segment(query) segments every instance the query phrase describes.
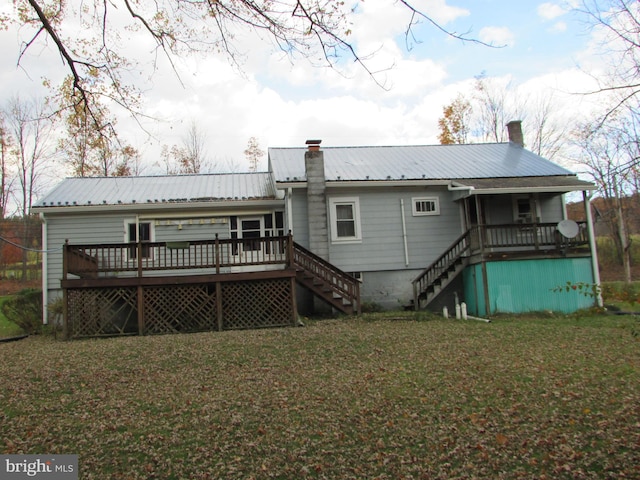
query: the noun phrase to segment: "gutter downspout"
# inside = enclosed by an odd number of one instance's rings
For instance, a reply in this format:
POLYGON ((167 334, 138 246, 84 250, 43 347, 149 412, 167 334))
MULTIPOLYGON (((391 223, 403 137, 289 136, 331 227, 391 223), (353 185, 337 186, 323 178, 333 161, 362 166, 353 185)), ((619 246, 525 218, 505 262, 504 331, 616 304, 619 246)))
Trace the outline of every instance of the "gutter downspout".
POLYGON ((407 233, 405 217, 404 199, 401 198, 400 201, 401 210, 402 230, 403 240, 404 246, 405 262, 405 266, 408 267, 409 265, 409 259, 408 246, 407 233))
POLYGON ((452 182, 448 184, 447 189, 450 191, 460 191, 467 190, 470 195, 473 190, 475 190, 475 186, 467 186, 463 185, 453 186, 453 182, 452 182))
POLYGON ((48 324, 48 309, 47 307, 49 302, 48 289, 48 227, 47 220, 44 213, 40 213, 40 217, 43 223, 42 234, 42 251, 43 249, 42 258, 42 282, 43 322, 44 326, 48 324))
POLYGON ((287 230, 293 235, 293 225, 292 202, 292 189, 290 186, 287 190, 286 206, 287 214, 287 222, 288 226, 287 230))
MULTIPOLYGON (((588 195, 587 191, 583 191, 583 200, 585 207, 585 213, 587 224, 589 244, 591 252, 592 270, 594 280, 594 284, 600 287, 601 283, 598 265, 598 261, 596 243, 591 211, 591 202, 593 198, 593 195, 588 195)), ((598 307, 603 307, 603 299, 600 289, 596 298, 598 307)))

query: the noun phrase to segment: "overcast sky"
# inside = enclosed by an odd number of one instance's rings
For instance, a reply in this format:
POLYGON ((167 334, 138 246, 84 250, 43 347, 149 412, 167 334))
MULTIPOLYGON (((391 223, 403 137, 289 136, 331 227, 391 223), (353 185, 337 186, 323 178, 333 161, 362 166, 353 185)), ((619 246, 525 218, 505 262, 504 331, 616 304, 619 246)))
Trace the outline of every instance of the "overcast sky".
MULTIPOLYGON (((476 76, 482 74, 518 85, 523 96, 552 92, 562 113, 574 118, 592 108, 591 99, 575 94, 593 87, 591 75, 600 76, 599 59, 591 54, 592 35, 587 25, 562 1, 464 0, 421 0, 415 4, 447 28, 503 47, 495 48, 453 40, 427 24, 417 29, 418 41, 407 45, 404 33, 409 17, 408 12, 391 0, 368 0, 359 2, 352 39, 363 52, 378 52, 370 64, 373 70, 394 65, 381 79, 388 88, 383 89, 353 63, 344 61, 340 71, 317 68, 302 60, 293 63, 267 43, 248 36, 238 36, 239 49, 244 52, 242 72, 233 69, 224 57, 184 58, 177 61, 180 79, 166 66, 143 84, 145 110, 156 119, 145 121, 145 132, 124 116, 119 122, 129 142, 141 151, 147 168, 144 173, 159 173, 151 166, 158 161, 160 145, 180 144, 191 122, 195 122, 206 137, 208 156, 214 160, 234 163, 245 170, 248 166, 243 152, 250 137, 257 137, 262 148, 303 145, 307 138, 320 138, 323 146, 365 145, 436 144, 438 132, 437 121, 446 105, 459 93, 470 93, 476 76)), ((44 94, 40 86, 43 74, 56 81, 66 72, 58 55, 44 47, 32 48, 17 68, 19 45, 30 32, 10 30, 0 33, 0 76, 4 101, 17 92, 22 96, 44 94)), ((133 41, 131 49, 141 56, 151 56, 151 42, 133 41)), ((0 7, 5 11, 10 7, 10 0, 0 0, 0 7)), ((259 168, 266 169, 266 157, 259 168)))

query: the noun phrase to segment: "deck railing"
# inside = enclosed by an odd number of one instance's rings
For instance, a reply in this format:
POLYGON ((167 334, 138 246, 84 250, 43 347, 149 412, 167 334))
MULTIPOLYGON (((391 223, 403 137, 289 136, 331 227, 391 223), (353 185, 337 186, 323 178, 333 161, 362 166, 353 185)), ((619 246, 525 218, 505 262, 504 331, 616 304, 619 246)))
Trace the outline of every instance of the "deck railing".
POLYGON ((490 250, 497 251, 501 250, 508 251, 536 251, 580 247, 588 244, 588 237, 586 222, 578 222, 578 234, 573 238, 567 238, 561 235, 555 223, 521 224, 486 225, 473 227, 471 232, 472 248, 473 252, 490 250))
POLYGON ((63 251, 63 280, 69 280, 69 275, 76 276, 83 280, 104 277, 126 278, 176 275, 180 273, 193 275, 249 272, 243 268, 234 271, 234 267, 257 266, 251 272, 264 270, 266 266, 295 269, 307 286, 328 302, 347 313, 357 313, 361 312, 359 284, 356 279, 294 242, 290 234, 285 236, 236 239, 222 239, 176 242, 147 242, 115 244, 71 245, 67 242, 63 251))
POLYGON ((346 312, 361 314, 360 293, 360 286, 359 281, 352 276, 334 266, 334 265, 311 252, 298 244, 294 244, 293 253, 293 263, 303 276, 308 275, 313 279, 311 283, 317 282, 321 290, 327 287, 328 291, 322 293, 323 296, 331 297, 335 294, 339 299, 341 309, 346 312), (349 305, 348 309, 344 310, 344 305, 349 305))
POLYGON ((221 239, 172 242, 147 242, 112 244, 75 245, 65 244, 63 280, 69 275, 75 275, 82 278, 94 278, 102 276, 143 276, 145 272, 158 271, 193 270, 208 270, 214 273, 221 273, 223 269, 255 265, 288 265, 291 257, 289 247, 292 241, 291 236, 277 236, 246 239, 221 239))

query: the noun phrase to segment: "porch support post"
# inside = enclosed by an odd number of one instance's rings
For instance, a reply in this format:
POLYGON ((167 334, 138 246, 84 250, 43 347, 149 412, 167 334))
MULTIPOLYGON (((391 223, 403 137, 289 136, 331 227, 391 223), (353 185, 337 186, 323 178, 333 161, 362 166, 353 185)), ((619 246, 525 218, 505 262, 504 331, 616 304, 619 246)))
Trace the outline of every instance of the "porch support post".
POLYGON ((492 313, 491 310, 489 292, 489 283, 487 270, 486 263, 483 257, 481 264, 482 275, 483 287, 485 303, 485 315, 489 315, 492 313))
POLYGON ((143 335, 145 326, 144 315, 144 288, 140 285, 138 285, 137 290, 137 304, 138 320, 138 331, 139 335, 143 335))
POLYGON ((484 256, 484 249, 485 239, 484 239, 486 228, 485 230, 484 218, 483 213, 481 207, 481 203, 479 195, 475 195, 476 213, 478 227, 479 231, 478 234, 480 253, 483 258, 484 256))
MULTIPOLYGON (((591 197, 589 196, 587 191, 583 191, 583 201, 585 209, 585 214, 587 225, 589 244, 591 256, 592 270, 594 284, 600 287, 601 285, 598 263, 597 249, 591 211, 591 197)), ((599 291, 596 299, 598 307, 603 307, 603 301, 601 291, 599 291)))

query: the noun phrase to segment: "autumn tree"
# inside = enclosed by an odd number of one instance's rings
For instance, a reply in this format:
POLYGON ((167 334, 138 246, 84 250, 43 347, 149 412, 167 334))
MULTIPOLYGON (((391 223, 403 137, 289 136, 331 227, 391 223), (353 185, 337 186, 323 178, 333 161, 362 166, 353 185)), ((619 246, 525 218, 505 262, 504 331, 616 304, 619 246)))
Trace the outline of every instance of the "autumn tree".
POLYGON ((116 123, 106 106, 99 100, 94 100, 92 115, 88 115, 87 110, 72 100, 73 94, 72 77, 67 77, 54 96, 58 103, 57 115, 62 119, 66 134, 59 139, 58 146, 59 150, 64 156, 63 161, 70 170, 74 176, 83 177, 106 176, 126 176, 131 174, 131 169, 128 164, 137 154, 134 148, 120 140, 115 131, 116 123))
POLYGON ((11 137, 4 123, 4 115, 0 111, 0 220, 2 220, 6 217, 7 213, 8 202, 12 191, 13 179, 10 174, 9 167, 10 150, 12 142, 11 137))
MULTIPOLYGON (((23 224, 23 232, 21 246, 28 247, 31 239, 30 230, 33 222, 30 216, 30 210, 39 186, 39 181, 48 160, 52 158, 55 150, 51 135, 53 127, 50 114, 46 112, 44 102, 37 100, 25 101, 16 96, 10 100, 4 112, 7 131, 11 136, 13 141, 10 150, 10 159, 16 172, 16 187, 19 191, 17 199, 23 224)), ((26 279, 27 274, 28 252, 25 247, 22 257, 22 278, 26 279)))
MULTIPOLYGON (((132 72, 141 71, 141 61, 133 56, 130 42, 135 34, 138 41, 144 35, 153 42, 155 50, 151 66, 154 72, 164 61, 174 68, 175 61, 187 55, 222 54, 234 65, 241 66, 240 39, 251 32, 270 42, 293 61, 301 57, 312 63, 340 69, 346 57, 354 61, 379 84, 384 84, 384 69, 374 71, 369 67, 370 51, 361 52, 351 38, 356 7, 343 1, 325 0, 297 0, 277 2, 256 2, 249 0, 238 0, 233 2, 160 0, 153 2, 134 2, 130 0, 71 2, 56 0, 15 0, 12 14, 2 17, 0 22, 16 24, 24 36, 19 57, 19 61, 27 50, 46 44, 52 45, 68 68, 71 79, 72 96, 68 97, 74 108, 82 108, 100 130, 109 127, 102 123, 95 101, 99 98, 107 98, 132 112, 139 112, 139 97, 132 85, 136 84, 132 72)), ((476 39, 446 29, 427 13, 419 10, 406 0, 401 0, 397 5, 407 13, 406 37, 413 40, 417 25, 424 23, 460 41, 482 43, 476 39)))
POLYGON ((629 166, 635 164, 640 154, 638 139, 640 121, 635 115, 621 116, 622 111, 618 110, 605 125, 598 120, 583 124, 576 132, 575 141, 578 151, 574 160, 584 167, 585 171, 593 180, 605 204, 605 220, 609 226, 609 232, 616 248, 619 259, 623 267, 625 280, 631 283, 631 241, 629 225, 630 221, 628 204, 625 199, 633 193, 634 184, 633 171, 629 166))
POLYGON ((52 135, 53 124, 50 116, 45 110, 45 105, 43 101, 37 100, 26 101, 17 96, 10 99, 4 113, 7 131, 13 142, 10 149, 10 160, 16 171, 16 186, 19 190, 17 197, 22 217, 28 216, 39 185, 38 181, 49 160, 53 157, 55 150, 52 135))
POLYGON ((637 98, 640 91, 640 3, 636 0, 583 0, 582 5, 575 10, 582 14, 593 27, 598 41, 597 48, 609 66, 607 75, 598 75, 596 79, 600 86, 591 94, 604 94, 613 101, 607 100, 608 108, 600 121, 605 122, 609 116, 621 108, 635 108, 638 102, 637 98))
POLYGON ((464 144, 469 142, 469 135, 472 110, 471 103, 460 93, 452 103, 443 107, 443 115, 438 122, 440 133, 438 138, 441 144, 464 144))
POLYGON ((185 136, 182 137, 182 144, 169 146, 163 144, 161 155, 165 168, 166 174, 197 174, 212 170, 215 166, 211 164, 206 152, 206 135, 198 126, 195 121, 192 121, 185 136))
POLYGON ((248 141, 247 147, 244 151, 245 156, 249 164, 249 171, 253 172, 257 171, 257 169, 260 159, 264 156, 265 152, 261 149, 258 141, 256 137, 251 137, 248 141))
POLYGON ((502 84, 498 79, 482 75, 477 77, 473 94, 476 116, 476 121, 474 127, 475 134, 480 137, 483 141, 500 143, 508 140, 505 126, 510 121, 516 119, 513 110, 508 102, 512 89, 510 83, 506 85, 502 84))
POLYGON ((553 160, 565 151, 572 126, 567 118, 562 116, 561 108, 558 110, 553 93, 545 92, 539 95, 528 97, 521 110, 521 118, 524 124, 525 138, 529 138, 528 148, 535 153, 548 159, 553 160))

